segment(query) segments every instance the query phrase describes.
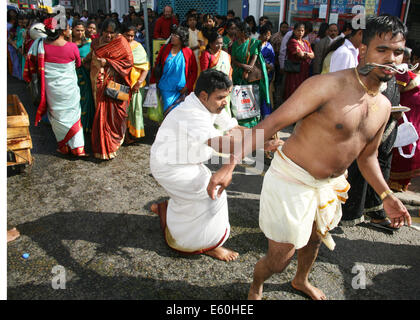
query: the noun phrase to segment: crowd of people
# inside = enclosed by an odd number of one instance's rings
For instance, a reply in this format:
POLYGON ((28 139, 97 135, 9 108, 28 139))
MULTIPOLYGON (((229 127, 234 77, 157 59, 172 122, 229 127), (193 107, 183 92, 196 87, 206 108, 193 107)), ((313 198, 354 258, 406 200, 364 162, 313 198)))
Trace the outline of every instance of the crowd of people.
MULTIPOLYGON (((34 75, 39 75, 42 80, 37 84, 42 87, 36 100, 39 104, 36 123, 43 119, 50 122, 58 142, 58 152, 86 157, 84 140, 91 138, 93 156, 103 159, 113 159, 121 143, 131 143, 144 136, 143 103, 148 85, 156 87, 163 109, 159 121, 182 102, 193 90, 198 77, 202 71, 209 69, 219 70, 229 76, 235 86, 252 85, 258 98, 260 113, 249 118, 237 118, 240 125, 252 128, 290 97, 305 80, 312 76, 356 67, 359 62, 359 48, 362 42, 362 30, 355 30, 348 21, 340 31, 338 25, 323 23, 315 31, 311 22, 298 22, 292 28, 285 22, 281 23, 279 31, 273 34, 273 23, 264 15, 257 22, 252 15, 242 20, 231 10, 224 16, 198 13, 195 9, 188 10, 183 22, 170 6, 166 6, 159 17, 154 10, 148 9, 147 14, 151 49, 153 39, 167 40, 159 51, 155 62, 146 52, 146 36, 143 11, 137 12, 131 6, 127 15, 120 18, 117 13, 105 14, 101 9, 94 15, 85 10, 80 14, 67 10, 65 21, 55 21, 44 12, 18 13, 13 10, 8 10, 8 58, 9 74, 32 83, 34 75), (110 83, 120 85, 114 91, 126 90, 125 99, 116 99, 110 96, 110 83), (152 63, 155 67, 150 72, 152 63), (78 133, 79 128, 84 134, 78 133)), ((411 179, 420 173, 420 155, 416 153, 409 159, 391 145, 387 151, 386 167, 391 170, 386 175, 393 190, 406 191, 411 179)), ((400 91, 402 104, 413 109, 405 114, 418 130, 420 123, 417 114, 419 72, 418 68, 398 76, 395 80, 399 87, 390 98, 395 106, 400 105, 400 91)), ((405 63, 415 65, 420 59, 419 46, 408 42, 405 63)), ((230 116, 238 117, 238 108, 229 102, 225 108, 230 116)), ((406 153, 411 153, 411 145, 403 148, 406 153)))
MULTIPOLYGON (((273 25, 265 15, 257 23, 252 15, 243 20, 230 10, 226 16, 202 14, 191 8, 182 22, 167 5, 159 18, 152 9, 147 12, 150 39, 165 40, 154 62, 147 53, 143 11, 138 13, 131 6, 129 13, 120 19, 117 13, 107 15, 100 11, 93 15, 67 12, 66 18, 60 21, 42 12, 28 16, 8 11, 8 58, 10 75, 29 83, 38 108, 35 123, 49 121, 57 141, 59 153, 83 157, 88 155, 85 145, 86 139, 90 139, 92 156, 105 160, 114 159, 122 143, 130 144, 145 136, 143 103, 149 93, 156 93, 156 105, 148 110, 161 108, 161 116, 154 118, 161 126, 151 151, 151 168, 154 176, 175 202, 156 204, 151 209, 161 216, 161 225, 168 243, 174 249, 182 252, 207 253, 219 259, 229 261, 237 258, 237 253, 220 248, 229 236, 226 195, 223 190, 230 182, 233 167, 224 167, 211 178, 211 172, 202 166, 202 159, 189 165, 171 166, 158 155, 158 148, 173 149, 179 136, 175 129, 180 121, 188 121, 189 136, 207 136, 209 146, 212 139, 219 139, 213 127, 223 131, 264 128, 266 141, 286 126, 296 124, 294 134, 281 149, 276 141, 265 151, 275 151, 272 165, 265 178, 261 200, 260 226, 271 242, 269 251, 280 259, 275 263, 265 256, 256 266, 250 297, 261 297, 263 281, 274 272, 280 272, 288 263, 295 249, 278 244, 290 243, 307 251, 301 255, 303 260, 312 257, 298 273, 293 284, 315 298, 323 298, 322 293, 307 285, 307 277, 317 252, 317 243, 322 238, 330 247, 334 246, 327 234, 338 222, 353 225, 363 221, 364 214, 369 216, 373 226, 393 231, 399 228, 407 213, 390 191, 406 191, 411 179, 420 175, 420 143, 394 148, 399 122, 408 121, 420 130, 420 47, 409 43, 405 46, 406 28, 396 17, 382 16, 371 22, 372 30, 355 29, 347 22, 340 32, 338 25, 324 23, 315 31, 311 22, 299 22, 291 27, 285 22, 281 23, 279 32, 273 33, 273 25), (311 190, 333 187, 338 199, 344 204, 326 210, 323 218, 312 214, 317 211, 307 199, 299 199, 312 213, 296 220, 287 216, 277 217, 272 199, 290 197, 299 192, 308 193, 307 186, 311 190), (233 102, 230 90, 235 87, 251 87, 257 97, 259 112, 249 117, 239 117, 240 107, 233 102), (283 170, 291 175, 279 194, 279 173, 283 170), (366 107, 365 114, 350 110, 347 106, 366 107), (190 224, 184 213, 196 210, 194 219, 190 224), (304 181, 304 187, 290 184, 297 176, 304 181), (382 63, 381 71, 375 71, 370 62, 382 63), (220 186, 218 200, 213 202, 215 186, 220 186), (405 68, 396 63, 404 53, 405 68), (395 108, 392 113, 383 112, 389 104, 395 108), (198 242, 201 233, 206 234, 209 239, 198 242), (325 142, 321 156, 318 140, 325 142), (345 148, 337 153, 337 140, 345 148), (400 45, 391 44, 388 34, 400 45), (169 130, 174 133, 171 137, 164 136, 169 130), (398 69, 396 75, 387 67, 398 69), (348 166, 348 177, 342 175, 348 166), (369 50, 377 41, 378 48, 369 50), (385 207, 383 199, 391 199, 385 207), (204 232, 191 233, 194 228, 204 232), (208 211, 215 211, 209 219, 208 211), (332 221, 321 221, 326 216, 332 221)), ((241 154, 233 155, 233 166, 248 153, 241 149, 241 154)), ((288 215, 303 215, 290 205, 288 215)))

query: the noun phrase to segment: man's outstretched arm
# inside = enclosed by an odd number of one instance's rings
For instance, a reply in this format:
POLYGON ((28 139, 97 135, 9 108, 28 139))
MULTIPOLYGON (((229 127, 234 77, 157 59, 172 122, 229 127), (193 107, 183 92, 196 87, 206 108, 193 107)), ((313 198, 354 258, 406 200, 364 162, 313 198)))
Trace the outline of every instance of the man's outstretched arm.
POLYGON ((241 141, 235 141, 234 152, 231 156, 230 163, 226 164, 213 175, 209 183, 207 190, 210 197, 214 200, 216 195, 215 191, 217 186, 221 186, 218 192, 219 196, 225 188, 231 183, 232 178, 232 174, 236 165, 247 155, 256 150, 257 146, 264 144, 275 134, 282 129, 292 124, 297 122, 316 110, 322 105, 326 103, 331 96, 332 89, 336 84, 335 78, 330 75, 324 75, 320 76, 315 76, 308 79, 295 91, 293 95, 270 115, 251 130, 245 130, 241 141), (261 137, 261 135, 257 135, 257 130, 263 130, 263 141, 257 141, 257 137, 261 137))
POLYGON ((365 179, 383 200, 384 209, 387 215, 391 219, 392 227, 399 228, 405 224, 411 225, 411 216, 400 200, 391 193, 388 185, 383 176, 378 160, 377 155, 378 155, 377 151, 381 141, 385 126, 385 123, 376 136, 374 140, 369 143, 358 157, 357 162, 360 171, 365 179))

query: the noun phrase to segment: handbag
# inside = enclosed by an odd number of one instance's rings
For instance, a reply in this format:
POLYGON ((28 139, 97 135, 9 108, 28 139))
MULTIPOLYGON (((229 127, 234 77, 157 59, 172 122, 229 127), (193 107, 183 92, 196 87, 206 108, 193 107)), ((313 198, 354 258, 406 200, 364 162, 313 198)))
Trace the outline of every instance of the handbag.
POLYGON ((38 75, 35 73, 31 75, 31 81, 29 84, 29 90, 31 95, 32 101, 35 106, 37 106, 40 104, 41 96, 40 91, 41 93, 40 84, 40 83, 38 75))
POLYGON ((124 101, 128 101, 130 98, 130 87, 128 86, 117 83, 111 80, 112 81, 109 81, 106 88, 105 89, 105 95, 112 98, 116 100, 124 101))
POLYGON ((289 60, 285 60, 284 67, 284 71, 290 73, 300 73, 301 69, 301 64, 300 62, 296 62, 289 60))
POLYGON ((260 58, 258 57, 251 71, 249 72, 247 81, 250 82, 258 81, 262 79, 263 77, 262 64, 261 66, 260 58))
POLYGON ((237 120, 249 119, 255 117, 260 116, 259 85, 235 85, 232 90, 231 95, 232 113, 237 120))
POLYGON ((411 158, 414 156, 418 139, 419 141, 419 136, 416 129, 413 124, 409 122, 405 114, 402 114, 404 122, 398 126, 397 137, 393 147, 397 147, 401 156, 405 158, 411 158), (402 148, 404 146, 410 145, 414 145, 412 149, 411 154, 405 154, 402 148))
MULTIPOLYGON (((162 55, 159 60, 157 62, 153 70, 153 74, 157 82, 159 81, 163 74, 163 68, 162 59, 162 55)), ((164 47, 164 50, 163 48, 162 53, 165 51, 167 45, 168 45, 167 43, 164 47)))
MULTIPOLYGON (((249 82, 253 82, 261 80, 263 77, 262 65, 261 64, 260 57, 257 57, 257 58, 252 69, 251 70, 248 74, 248 76, 246 80, 249 82)), ((250 56, 249 52, 250 46, 252 40, 250 39, 248 44, 247 55, 248 55, 247 64, 249 63, 250 56)))

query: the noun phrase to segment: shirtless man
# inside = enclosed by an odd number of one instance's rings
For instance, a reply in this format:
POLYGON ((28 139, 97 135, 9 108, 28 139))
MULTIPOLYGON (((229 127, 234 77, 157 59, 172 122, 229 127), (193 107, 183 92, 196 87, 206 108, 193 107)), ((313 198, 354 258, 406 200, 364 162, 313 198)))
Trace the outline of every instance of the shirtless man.
POLYGON ((405 207, 392 193, 383 177, 377 158, 377 150, 391 110, 390 102, 380 92, 381 82, 389 81, 394 73, 385 68, 375 68, 364 76, 359 72, 367 63, 372 62, 384 65, 400 64, 402 62, 407 29, 397 17, 375 17, 368 20, 360 49, 360 64, 357 68, 308 78, 285 103, 244 137, 244 149, 236 151, 231 156, 231 163, 225 165, 213 175, 208 187, 208 193, 212 198, 216 187, 220 185, 219 194, 230 184, 235 165, 255 148, 256 140, 255 130, 263 129, 266 140, 278 131, 294 123, 298 122, 292 135, 278 151, 264 179, 260 207, 260 227, 268 239, 268 254, 256 263, 248 299, 262 299, 263 284, 272 274, 282 272, 288 265, 297 249, 298 267, 291 286, 316 300, 326 299, 324 292, 308 283, 308 275, 317 256, 321 241, 338 222, 341 217, 341 205, 337 199, 344 201, 348 186, 342 190, 326 188, 338 181, 342 182, 347 168, 356 159, 363 176, 383 200, 385 211, 395 227, 402 227, 405 222, 411 226, 411 218, 405 207), (322 201, 322 196, 326 192, 331 196, 334 191, 338 197, 333 201, 322 201), (330 203, 334 204, 332 210, 326 212, 324 217, 318 213, 331 208, 330 203), (253 141, 247 145, 248 140, 253 141))

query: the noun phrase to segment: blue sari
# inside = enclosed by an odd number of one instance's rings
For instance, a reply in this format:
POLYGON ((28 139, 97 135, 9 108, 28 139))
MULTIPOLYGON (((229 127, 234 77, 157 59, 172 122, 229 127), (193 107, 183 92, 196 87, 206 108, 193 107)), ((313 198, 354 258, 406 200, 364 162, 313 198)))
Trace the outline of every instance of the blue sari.
POLYGON ((162 99, 164 111, 165 112, 170 108, 168 107, 174 108, 180 104, 181 100, 181 95, 180 91, 186 86, 185 67, 185 59, 181 49, 175 57, 170 53, 167 58, 164 66, 163 73, 158 85, 162 99))

